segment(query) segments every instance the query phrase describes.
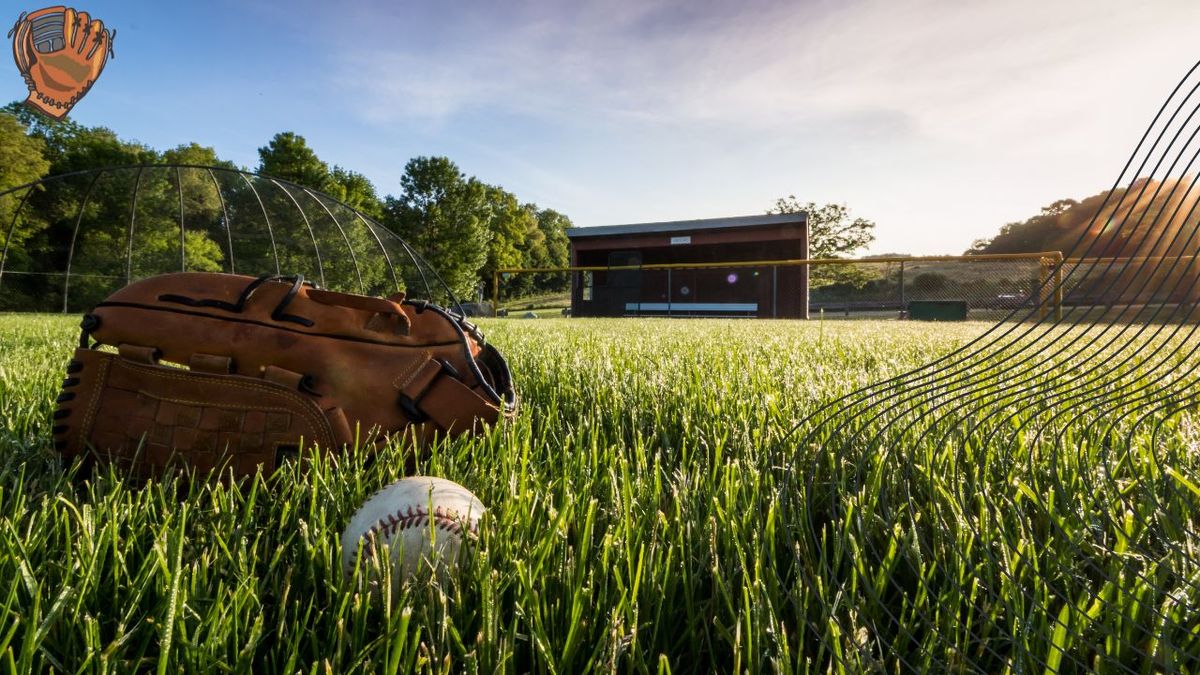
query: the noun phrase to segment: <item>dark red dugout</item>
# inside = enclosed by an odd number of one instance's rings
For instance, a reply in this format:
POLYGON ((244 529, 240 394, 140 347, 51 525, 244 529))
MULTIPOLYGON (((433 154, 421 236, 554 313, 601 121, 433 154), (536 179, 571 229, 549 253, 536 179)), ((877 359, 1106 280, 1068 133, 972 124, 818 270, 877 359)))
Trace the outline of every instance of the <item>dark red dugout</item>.
MULTIPOLYGON (((572 315, 577 316, 738 316, 765 318, 808 318, 808 266, 763 266, 654 270, 641 269, 576 272, 572 281, 572 315)), ((808 257, 808 227, 804 213, 574 228, 569 230, 572 267, 613 267, 667 264, 701 264, 804 259, 808 257)))

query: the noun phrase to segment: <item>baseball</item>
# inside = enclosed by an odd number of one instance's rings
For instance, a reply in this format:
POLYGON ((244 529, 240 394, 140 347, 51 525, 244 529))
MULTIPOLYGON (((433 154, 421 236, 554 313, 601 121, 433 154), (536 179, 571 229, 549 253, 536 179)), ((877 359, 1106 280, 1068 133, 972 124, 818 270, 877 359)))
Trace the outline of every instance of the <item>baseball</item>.
POLYGON ((486 509, 475 495, 459 484, 441 478, 422 476, 402 479, 387 486, 371 496, 353 516, 341 537, 343 570, 348 575, 353 573, 358 551, 362 549, 363 567, 378 547, 386 547, 390 554, 396 581, 402 581, 424 569, 433 569, 433 564, 455 565, 463 538, 476 534, 479 519, 486 509))

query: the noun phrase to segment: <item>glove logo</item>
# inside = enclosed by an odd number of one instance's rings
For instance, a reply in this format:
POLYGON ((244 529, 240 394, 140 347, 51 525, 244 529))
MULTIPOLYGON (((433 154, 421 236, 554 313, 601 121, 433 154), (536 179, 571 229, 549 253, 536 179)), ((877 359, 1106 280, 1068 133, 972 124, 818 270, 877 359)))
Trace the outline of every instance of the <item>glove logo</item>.
POLYGON ((102 22, 72 8, 57 6, 22 14, 7 35, 12 39, 14 58, 29 90, 25 105, 56 120, 64 118, 75 104, 88 92, 100 75, 109 57, 115 57, 112 47, 116 30, 106 30, 102 22))

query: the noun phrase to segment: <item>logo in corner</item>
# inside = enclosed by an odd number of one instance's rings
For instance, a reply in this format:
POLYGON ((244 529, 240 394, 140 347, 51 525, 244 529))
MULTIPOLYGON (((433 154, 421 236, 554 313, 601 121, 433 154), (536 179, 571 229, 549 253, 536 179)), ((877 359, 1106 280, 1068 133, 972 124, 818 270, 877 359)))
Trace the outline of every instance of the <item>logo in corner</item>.
POLYGON ((106 30, 102 22, 72 8, 55 6, 20 15, 8 36, 12 39, 14 58, 30 92, 25 102, 27 106, 56 120, 61 120, 90 89, 99 77, 108 59, 115 56, 112 46, 116 31, 106 30))

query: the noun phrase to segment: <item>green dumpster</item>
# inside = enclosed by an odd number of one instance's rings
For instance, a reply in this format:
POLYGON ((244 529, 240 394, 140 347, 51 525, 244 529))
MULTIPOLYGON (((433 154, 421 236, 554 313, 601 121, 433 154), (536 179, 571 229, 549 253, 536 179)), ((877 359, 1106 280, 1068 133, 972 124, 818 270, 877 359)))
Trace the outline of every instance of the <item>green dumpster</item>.
POLYGON ((908 317, 913 320, 936 321, 959 321, 966 320, 968 308, 966 300, 927 300, 923 301, 912 301, 908 303, 908 317))

